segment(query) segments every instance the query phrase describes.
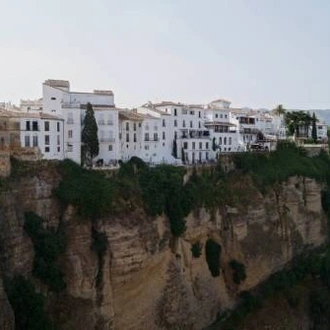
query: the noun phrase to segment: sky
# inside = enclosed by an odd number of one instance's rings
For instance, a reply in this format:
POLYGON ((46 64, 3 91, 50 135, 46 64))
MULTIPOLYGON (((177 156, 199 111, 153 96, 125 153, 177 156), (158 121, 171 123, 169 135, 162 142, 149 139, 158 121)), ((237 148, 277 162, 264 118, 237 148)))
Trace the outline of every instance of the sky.
POLYGON ((48 79, 64 79, 70 81, 71 89, 77 91, 90 91, 94 89, 110 89, 114 92, 116 106, 135 107, 150 101, 172 100, 187 103, 206 103, 218 98, 230 100, 233 106, 247 106, 255 108, 273 108, 282 103, 285 108, 314 109, 330 108, 330 0, 82 0, 0 0, 0 101, 12 101, 17 104, 20 99, 34 99, 42 96, 42 82, 48 79))

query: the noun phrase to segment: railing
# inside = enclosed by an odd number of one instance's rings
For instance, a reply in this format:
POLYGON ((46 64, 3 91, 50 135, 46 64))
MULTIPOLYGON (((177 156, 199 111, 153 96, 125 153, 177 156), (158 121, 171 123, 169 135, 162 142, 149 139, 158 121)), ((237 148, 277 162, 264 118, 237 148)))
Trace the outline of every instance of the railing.
POLYGON ((160 141, 160 138, 145 138, 144 141, 147 142, 156 142, 160 141))
POLYGON ((100 137, 100 142, 115 142, 115 138, 109 137, 102 137, 101 139, 100 137))

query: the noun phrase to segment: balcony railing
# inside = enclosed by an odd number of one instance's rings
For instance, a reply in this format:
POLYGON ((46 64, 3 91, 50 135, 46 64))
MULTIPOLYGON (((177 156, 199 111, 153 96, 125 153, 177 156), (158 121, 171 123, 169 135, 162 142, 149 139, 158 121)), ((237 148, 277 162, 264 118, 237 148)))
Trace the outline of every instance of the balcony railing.
POLYGON ((144 141, 147 142, 156 142, 160 141, 160 138, 145 138, 144 141))
POLYGON ((100 137, 100 142, 115 142, 115 138, 109 137, 102 137, 101 139, 100 137))

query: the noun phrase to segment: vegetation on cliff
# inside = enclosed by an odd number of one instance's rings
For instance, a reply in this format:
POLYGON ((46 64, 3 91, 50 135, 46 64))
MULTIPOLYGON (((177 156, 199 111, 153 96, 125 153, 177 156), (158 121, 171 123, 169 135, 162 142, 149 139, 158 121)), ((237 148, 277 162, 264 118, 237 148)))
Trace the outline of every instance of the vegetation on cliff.
POLYGON ((33 269, 33 275, 44 283, 48 285, 50 290, 57 292, 62 291, 66 286, 66 285, 63 279, 63 275, 59 267, 56 262, 57 258, 65 251, 65 242, 64 235, 59 231, 55 231, 54 227, 46 230, 43 226, 43 219, 33 212, 25 212, 25 218, 24 229, 31 239, 33 243, 35 255, 34 254, 33 269))

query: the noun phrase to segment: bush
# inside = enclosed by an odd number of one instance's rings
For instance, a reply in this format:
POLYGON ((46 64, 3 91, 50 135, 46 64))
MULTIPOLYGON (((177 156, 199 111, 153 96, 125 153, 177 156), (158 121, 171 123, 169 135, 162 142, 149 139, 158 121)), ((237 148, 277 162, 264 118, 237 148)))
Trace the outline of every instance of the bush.
POLYGON ((233 280, 235 284, 239 284, 246 279, 246 273, 244 264, 241 263, 235 260, 231 260, 228 265, 232 268, 233 272, 233 280))
POLYGON ((35 255, 33 265, 33 275, 49 286, 50 290, 57 292, 59 292, 64 289, 66 285, 63 279, 63 275, 60 270, 56 262, 57 259, 60 254, 64 253, 65 249, 65 240, 63 234, 52 229, 44 229, 43 224, 43 219, 33 212, 26 212, 25 215, 24 229, 31 239, 33 243, 35 255))
POLYGON ((77 209, 79 214, 93 219, 101 215, 110 211, 112 207, 113 187, 104 175, 96 171, 84 169, 77 164, 70 160, 64 160, 60 166, 60 171, 62 174, 62 179, 57 189, 55 189, 55 194, 62 203, 74 205, 77 209))
POLYGON ((33 283, 22 276, 17 276, 11 279, 4 279, 4 288, 15 315, 15 329, 20 330, 48 330, 55 329, 49 318, 44 312, 45 299, 43 295, 39 293, 36 293, 33 283))
POLYGON ((199 242, 192 244, 191 251, 194 258, 199 258, 201 256, 202 252, 202 244, 199 242))
POLYGON ((212 276, 216 277, 220 275, 220 264, 221 246, 213 240, 212 239, 208 239, 205 246, 205 251, 207 264, 212 276))

